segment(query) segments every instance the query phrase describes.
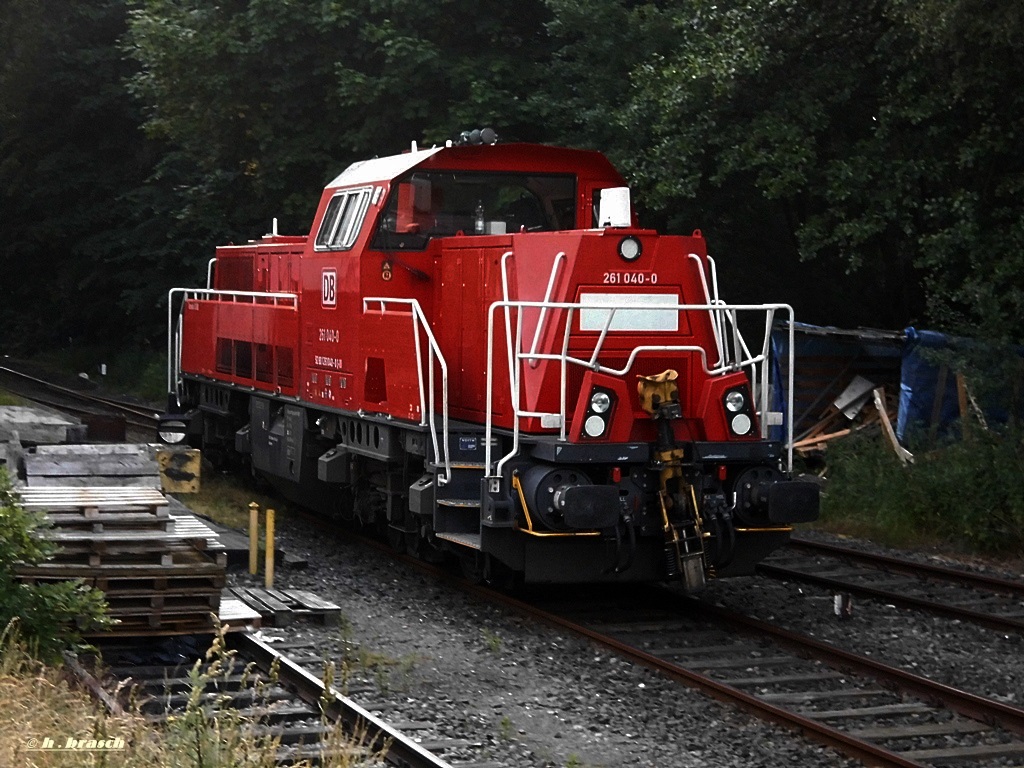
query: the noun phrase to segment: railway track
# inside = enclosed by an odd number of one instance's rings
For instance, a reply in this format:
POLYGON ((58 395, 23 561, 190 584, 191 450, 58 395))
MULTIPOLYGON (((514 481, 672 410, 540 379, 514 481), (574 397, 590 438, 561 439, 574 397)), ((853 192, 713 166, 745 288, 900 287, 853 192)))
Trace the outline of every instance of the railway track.
POLYGON ((592 589, 564 590, 555 601, 548 595, 528 595, 522 599, 467 582, 405 555, 398 558, 484 599, 501 604, 537 620, 584 637, 623 656, 758 717, 789 727, 868 765, 906 768, 955 764, 986 765, 1024 765, 1024 709, 945 685, 877 661, 662 588, 603 589, 598 595, 592 589))
POLYGON ((795 538, 787 548, 773 555, 758 565, 758 572, 770 577, 817 585, 839 593, 846 593, 879 600, 892 605, 926 611, 952 619, 973 623, 1003 632, 1024 632, 1024 582, 1001 578, 954 568, 871 553, 843 546, 795 538))
POLYGON ((766 720, 788 727, 867 765, 906 768, 953 765, 990 766, 1024 766, 1024 708, 942 684, 891 665, 661 587, 641 587, 563 590, 553 599, 548 591, 516 597, 462 579, 407 555, 397 555, 371 538, 367 543, 416 568, 490 602, 499 603, 533 619, 586 638, 624 657, 766 720))
POLYGON ((88 420, 102 417, 123 419, 126 426, 151 436, 155 433, 159 420, 159 414, 153 409, 137 404, 80 391, 59 385, 6 366, 0 366, 0 387, 26 400, 88 420))
POLYGON ((793 728, 869 765, 910 767, 956 764, 1003 765, 1024 763, 1024 710, 947 686, 816 640, 660 588, 643 592, 631 590, 613 601, 603 597, 569 596, 554 601, 535 599, 515 606, 539 619, 584 636, 624 656, 762 718, 793 728))
MULTIPOLYGON (((128 691, 152 724, 166 724, 170 718, 199 714, 205 719, 228 713, 228 722, 240 728, 239 738, 276 740, 276 765, 289 766, 305 760, 315 764, 355 753, 359 760, 341 764, 399 766, 403 768, 449 768, 449 764, 402 732, 339 693, 292 656, 286 655, 249 633, 224 634, 221 648, 208 663, 194 669, 194 658, 165 663, 149 649, 129 645, 106 649, 107 674, 129 683, 128 691)), ((111 710, 121 706, 80 668, 76 672, 86 684, 111 710)), ((316 659, 315 649, 304 649, 316 659)))

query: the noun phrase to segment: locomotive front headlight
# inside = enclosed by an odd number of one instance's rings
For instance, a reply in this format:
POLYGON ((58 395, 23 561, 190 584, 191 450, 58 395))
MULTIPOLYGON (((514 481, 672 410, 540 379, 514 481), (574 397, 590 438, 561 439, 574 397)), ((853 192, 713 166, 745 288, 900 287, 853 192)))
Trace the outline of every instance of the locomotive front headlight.
POLYGON ((628 236, 619 241, 618 248, 618 252, 621 258, 629 262, 635 261, 642 254, 642 246, 640 241, 636 237, 628 236))
POLYGON ((587 436, 594 438, 600 437, 604 432, 606 428, 606 423, 603 417, 595 414, 588 417, 584 423, 584 430, 587 436))
POLYGON ((752 426, 752 421, 748 415, 740 413, 734 416, 730 423, 730 428, 732 432, 738 436, 742 436, 748 434, 752 426))
POLYGON ((728 410, 734 413, 737 413, 743 410, 746 404, 746 399, 743 393, 738 390, 732 390, 725 395, 725 405, 728 410))
POLYGON ((611 405, 611 397, 607 392, 598 391, 593 394, 590 401, 590 406, 592 411, 597 414, 603 414, 607 412, 611 405))

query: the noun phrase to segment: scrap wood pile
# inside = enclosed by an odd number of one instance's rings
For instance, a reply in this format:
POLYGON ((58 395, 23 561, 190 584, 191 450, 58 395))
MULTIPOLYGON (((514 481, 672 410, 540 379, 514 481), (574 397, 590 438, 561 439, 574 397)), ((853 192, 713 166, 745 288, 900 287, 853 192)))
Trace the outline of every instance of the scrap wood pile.
POLYGON ((880 429, 897 456, 905 463, 913 460, 912 454, 899 444, 894 429, 899 408, 898 394, 876 386, 870 381, 859 375, 854 377, 839 397, 827 405, 813 424, 794 437, 793 450, 804 456, 824 452, 830 442, 866 429, 880 429))

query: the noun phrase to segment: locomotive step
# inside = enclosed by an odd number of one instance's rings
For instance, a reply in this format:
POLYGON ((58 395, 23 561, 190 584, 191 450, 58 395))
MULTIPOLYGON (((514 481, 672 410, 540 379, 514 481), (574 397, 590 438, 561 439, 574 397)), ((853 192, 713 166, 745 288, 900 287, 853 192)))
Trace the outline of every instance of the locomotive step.
POLYGON ((436 503, 440 506, 444 506, 460 508, 480 508, 480 500, 475 499, 437 498, 436 503))
POLYGON ((452 542, 472 549, 481 550, 481 535, 478 533, 435 533, 436 538, 452 542))

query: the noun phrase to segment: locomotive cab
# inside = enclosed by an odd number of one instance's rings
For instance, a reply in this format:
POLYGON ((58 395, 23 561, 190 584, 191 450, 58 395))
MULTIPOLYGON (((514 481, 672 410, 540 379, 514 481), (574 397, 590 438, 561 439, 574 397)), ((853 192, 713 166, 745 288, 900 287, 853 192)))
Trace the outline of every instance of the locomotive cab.
POLYGON ((728 305, 718 297, 714 262, 700 233, 666 236, 637 227, 623 179, 599 153, 533 145, 439 146, 352 165, 325 188, 308 238, 269 236, 248 245, 219 247, 206 288, 172 290, 169 317, 169 433, 191 432, 213 456, 237 453, 290 497, 379 529, 392 543, 432 558, 449 552, 486 577, 507 572, 535 582, 680 579, 693 590, 712 577, 750 573, 758 560, 787 540, 792 524, 817 517, 818 487, 791 479, 791 436, 778 395, 792 391, 792 361, 773 360, 767 335, 777 315, 793 320, 785 304, 728 305), (739 330, 749 316, 766 336, 750 346, 739 330))

